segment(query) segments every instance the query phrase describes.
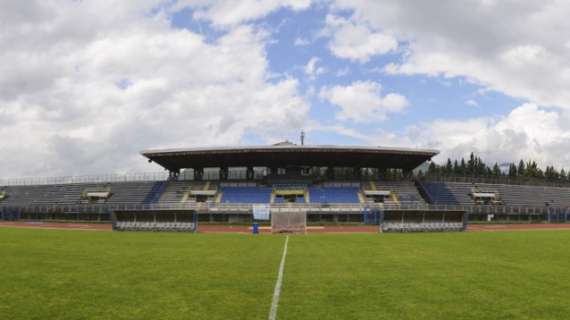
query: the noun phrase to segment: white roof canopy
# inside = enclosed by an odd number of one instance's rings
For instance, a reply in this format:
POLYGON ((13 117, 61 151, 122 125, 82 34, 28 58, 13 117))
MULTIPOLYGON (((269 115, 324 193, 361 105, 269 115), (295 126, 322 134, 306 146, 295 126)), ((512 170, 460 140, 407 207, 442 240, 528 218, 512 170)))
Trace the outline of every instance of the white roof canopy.
POLYGON ((391 195, 391 191, 385 190, 365 190, 364 193, 367 196, 389 196, 391 195))
POLYGON ((496 197, 495 193, 485 192, 473 192, 472 195, 475 198, 494 198, 496 197))

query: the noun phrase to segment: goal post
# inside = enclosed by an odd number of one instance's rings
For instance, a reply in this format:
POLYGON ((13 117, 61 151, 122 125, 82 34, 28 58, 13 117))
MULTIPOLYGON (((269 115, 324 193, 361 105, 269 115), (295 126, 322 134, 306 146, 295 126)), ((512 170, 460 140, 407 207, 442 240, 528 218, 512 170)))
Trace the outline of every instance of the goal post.
POLYGON ((307 211, 271 211, 271 221, 272 233, 305 233, 306 231, 307 211))

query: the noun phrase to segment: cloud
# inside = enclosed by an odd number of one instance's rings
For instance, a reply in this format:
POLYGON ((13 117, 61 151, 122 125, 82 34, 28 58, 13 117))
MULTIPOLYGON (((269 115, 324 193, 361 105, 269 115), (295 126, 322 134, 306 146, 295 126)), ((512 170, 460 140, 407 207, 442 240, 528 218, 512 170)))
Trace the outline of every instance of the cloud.
POLYGON ((344 67, 344 68, 337 70, 336 75, 338 77, 343 77, 349 74, 350 73, 350 69, 348 67, 344 67))
POLYGON ((381 84, 370 81, 357 81, 347 86, 341 86, 325 87, 321 89, 320 95, 321 99, 325 100, 334 105, 340 107, 340 112, 336 114, 337 119, 343 121, 350 120, 356 122, 366 122, 381 121, 385 120, 390 113, 396 113, 400 112, 409 105, 406 97, 396 93, 389 93, 384 96, 381 93, 381 84))
POLYGON ((545 2, 528 1, 442 1, 436 6, 428 2, 405 0, 335 0, 333 6, 334 10, 351 12, 349 22, 359 26, 367 27, 369 31, 384 30, 398 39, 400 43, 406 43, 402 61, 388 65, 385 69, 388 74, 421 75, 451 77, 464 77, 472 82, 512 97, 521 98, 540 105, 570 108, 570 52, 568 40, 564 38, 570 28, 570 22, 566 13, 570 11, 570 2, 561 0, 549 0, 545 2))
POLYGON ((294 45, 297 46, 306 46, 310 44, 310 41, 308 39, 301 37, 297 37, 294 42, 294 45))
POLYGON ((305 74, 309 76, 309 78, 314 79, 319 75, 320 75, 326 72, 326 68, 317 66, 317 63, 321 60, 317 57, 312 57, 305 66, 304 69, 305 74))
POLYGON ((362 63, 368 62, 372 56, 377 55, 385 54, 398 48, 398 43, 395 38, 387 34, 372 29, 368 26, 360 23, 337 16, 328 14, 326 18, 326 26, 323 34, 332 36, 332 38, 329 44, 329 48, 332 54, 339 58, 343 58, 362 63))
POLYGON ((157 170, 156 166, 147 165, 137 152, 147 148, 240 143, 245 134, 254 134, 269 140, 299 130, 308 119, 308 105, 299 94, 298 81, 289 77, 271 78, 265 51, 266 36, 263 31, 249 26, 234 27, 212 42, 193 32, 172 28, 168 15, 162 9, 164 1, 117 2, 103 1, 68 2, 66 7, 55 1, 39 1, 18 5, 0 4, 0 134, 3 142, 0 147, 0 176, 59 175, 150 170, 157 170))
POLYGON ((368 142, 373 143, 381 137, 385 144, 397 146, 426 147, 441 150, 441 154, 435 159, 442 162, 449 157, 453 159, 468 156, 470 152, 474 152, 489 162, 513 162, 522 159, 530 159, 537 160, 542 166, 553 165, 559 167, 570 168, 570 156, 567 152, 570 145, 570 112, 565 110, 558 110, 541 108, 534 104, 527 103, 517 107, 505 117, 484 117, 461 120, 440 119, 427 123, 408 127, 403 133, 387 132, 382 131, 370 136, 368 142))
POLYGON ((465 101, 465 104, 472 107, 477 107, 479 106, 478 102, 472 99, 470 99, 465 101))
POLYGON ((230 0, 178 0, 174 7, 176 11, 183 8, 192 8, 194 11, 193 17, 196 19, 210 21, 214 26, 225 28, 256 20, 266 16, 266 15, 281 8, 286 8, 297 11, 309 8, 311 4, 311 0, 242 0, 238 1, 230 0))

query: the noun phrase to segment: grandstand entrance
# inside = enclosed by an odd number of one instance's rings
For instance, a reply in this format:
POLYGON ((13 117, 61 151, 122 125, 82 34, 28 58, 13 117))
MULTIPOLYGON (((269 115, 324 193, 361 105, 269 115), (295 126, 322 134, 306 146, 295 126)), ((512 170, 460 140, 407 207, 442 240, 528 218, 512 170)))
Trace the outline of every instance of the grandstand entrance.
POLYGON ((432 232, 455 231, 465 231, 467 224, 467 215, 465 211, 457 210, 386 210, 383 215, 380 227, 382 232, 432 232))
POLYGON ((272 194, 273 192, 273 203, 305 203, 307 198, 307 192, 306 185, 290 184, 274 184, 272 194))

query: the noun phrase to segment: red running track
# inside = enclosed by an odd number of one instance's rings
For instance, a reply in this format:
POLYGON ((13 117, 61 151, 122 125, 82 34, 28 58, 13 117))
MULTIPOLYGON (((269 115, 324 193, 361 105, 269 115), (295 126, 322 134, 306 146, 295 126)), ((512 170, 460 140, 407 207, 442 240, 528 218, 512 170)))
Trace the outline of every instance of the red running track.
MULTIPOLYGON (((0 222, 0 227, 19 228, 35 228, 59 230, 103 231, 112 231, 111 224, 68 223, 36 222, 0 222)), ((489 232, 512 231, 553 230, 570 230, 570 224, 474 224, 468 226, 468 232, 489 232)), ((308 233, 378 233, 378 226, 326 226, 314 227, 310 226, 306 228, 308 233)), ((198 225, 198 232, 203 233, 251 233, 251 226, 207 225, 198 225)), ((271 233, 270 227, 260 227, 261 233, 271 233)))

